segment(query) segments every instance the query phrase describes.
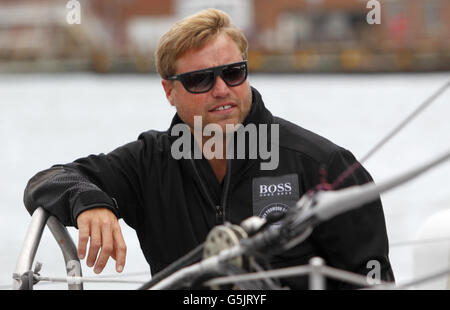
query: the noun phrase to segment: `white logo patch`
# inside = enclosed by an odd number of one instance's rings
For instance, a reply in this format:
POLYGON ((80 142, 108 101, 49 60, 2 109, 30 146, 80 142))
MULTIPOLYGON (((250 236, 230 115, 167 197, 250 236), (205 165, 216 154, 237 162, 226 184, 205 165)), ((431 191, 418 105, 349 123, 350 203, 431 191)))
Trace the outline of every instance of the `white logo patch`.
POLYGON ((297 202, 299 198, 299 191, 298 174, 289 174, 280 176, 253 178, 253 214, 266 219, 270 220, 271 217, 277 217, 281 213, 285 213, 289 207, 297 202))
POLYGON ((292 193, 292 186, 291 182, 285 182, 287 183, 269 184, 261 184, 259 187, 260 197, 273 196, 287 195, 291 195, 292 193))

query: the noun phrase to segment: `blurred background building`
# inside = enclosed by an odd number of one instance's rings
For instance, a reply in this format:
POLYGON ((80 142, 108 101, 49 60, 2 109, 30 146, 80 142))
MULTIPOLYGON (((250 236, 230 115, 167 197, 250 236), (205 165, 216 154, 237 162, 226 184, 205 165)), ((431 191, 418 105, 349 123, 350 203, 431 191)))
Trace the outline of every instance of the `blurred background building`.
POLYGON ((66 19, 71 9, 66 6, 70 0, 0 0, 0 73, 11 72, 56 72, 91 71, 107 73, 128 72, 155 72, 153 54, 159 38, 175 21, 205 8, 213 7, 226 11, 232 18, 234 23, 244 31, 250 43, 249 64, 253 72, 417 72, 450 70, 450 0, 379 0, 381 7, 381 24, 371 24, 367 23, 367 15, 372 9, 367 7, 368 0, 135 0, 80 0, 81 24, 69 24, 66 19))

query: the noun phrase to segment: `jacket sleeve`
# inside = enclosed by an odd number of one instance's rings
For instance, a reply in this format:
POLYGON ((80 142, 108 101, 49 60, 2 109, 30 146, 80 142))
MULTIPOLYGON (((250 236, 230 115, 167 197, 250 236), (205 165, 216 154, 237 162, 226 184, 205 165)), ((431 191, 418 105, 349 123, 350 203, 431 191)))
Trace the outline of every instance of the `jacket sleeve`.
MULTIPOLYGON (((388 255, 389 249, 387 233, 381 199, 378 199, 361 207, 339 215, 317 226, 312 236, 328 265, 364 275, 378 276, 376 268, 380 266, 378 275, 385 281, 395 281, 388 255)), ((348 150, 340 149, 334 153, 327 166, 328 181, 332 182, 345 170, 357 161, 348 150)), ((340 188, 372 182, 372 178, 365 168, 361 166, 341 184, 340 188)), ((329 286, 337 288, 349 288, 353 287, 336 281, 330 281, 329 286)))
POLYGON ((136 210, 141 204, 140 194, 142 196, 140 189, 143 177, 140 172, 147 170, 142 167, 143 162, 151 163, 150 152, 143 139, 135 141, 120 147, 107 154, 92 155, 64 165, 56 165, 46 170, 40 172, 30 179, 24 193, 24 204, 31 215, 37 207, 42 207, 48 211, 66 226, 76 226, 77 216, 83 211, 98 207, 109 208, 118 218, 122 217, 133 228, 136 222, 136 210))

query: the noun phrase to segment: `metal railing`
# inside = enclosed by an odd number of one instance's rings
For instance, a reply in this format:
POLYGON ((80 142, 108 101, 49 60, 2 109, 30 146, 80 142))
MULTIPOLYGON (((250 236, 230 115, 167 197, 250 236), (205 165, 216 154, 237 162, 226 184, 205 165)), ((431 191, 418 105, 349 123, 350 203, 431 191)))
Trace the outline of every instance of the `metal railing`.
MULTIPOLYGON (((32 271, 32 266, 45 226, 49 228, 61 249, 66 265, 67 278, 58 278, 56 282, 68 282, 68 290, 83 290, 83 282, 98 280, 97 282, 108 282, 108 280, 82 278, 81 265, 77 253, 77 249, 66 228, 57 219, 42 208, 37 208, 33 214, 13 276, 13 290, 32 290, 34 285, 41 280, 45 281, 46 277, 40 277, 36 270, 32 271)), ((450 267, 406 283, 398 284, 381 281, 374 283, 369 283, 367 276, 333 268, 326 265, 324 260, 319 257, 312 257, 308 265, 296 266, 279 269, 220 277, 207 281, 204 285, 213 286, 278 277, 284 277, 305 275, 309 277, 309 290, 326 290, 326 279, 330 278, 369 289, 403 289, 412 288, 419 284, 450 275, 450 267)), ((164 289, 164 284, 161 288, 152 287, 152 289, 164 289)))
MULTIPOLYGON (((40 207, 34 211, 17 263, 13 277, 13 289, 18 290, 32 290, 35 281, 34 276, 35 272, 31 268, 46 224, 55 238, 62 252, 65 262, 66 270, 68 276, 78 277, 82 277, 81 265, 77 253, 77 249, 72 239, 67 230, 57 219, 42 208, 40 207)), ((84 285, 80 282, 68 282, 68 290, 82 290, 84 285)))

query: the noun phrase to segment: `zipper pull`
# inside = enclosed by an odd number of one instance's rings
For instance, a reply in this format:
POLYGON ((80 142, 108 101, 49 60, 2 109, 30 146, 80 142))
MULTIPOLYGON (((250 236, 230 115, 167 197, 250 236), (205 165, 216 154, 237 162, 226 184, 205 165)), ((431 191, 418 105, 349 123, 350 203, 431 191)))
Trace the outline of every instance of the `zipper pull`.
POLYGON ((218 224, 222 224, 224 222, 223 219, 223 210, 222 206, 218 205, 216 205, 216 223, 218 224))

